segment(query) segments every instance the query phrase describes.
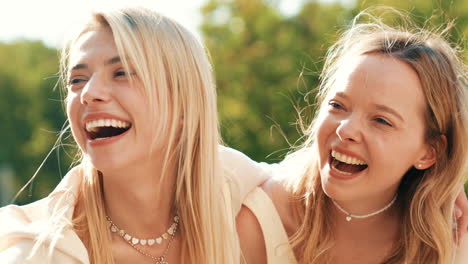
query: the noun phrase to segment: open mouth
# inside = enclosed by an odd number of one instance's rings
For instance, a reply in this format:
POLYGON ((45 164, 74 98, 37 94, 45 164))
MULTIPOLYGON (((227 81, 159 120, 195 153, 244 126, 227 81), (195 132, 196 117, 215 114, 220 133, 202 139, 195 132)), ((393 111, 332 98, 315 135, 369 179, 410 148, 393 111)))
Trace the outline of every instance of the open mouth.
POLYGON ((366 169, 368 166, 364 161, 351 157, 333 150, 332 150, 330 158, 330 163, 332 168, 337 171, 343 174, 347 175, 351 175, 362 171, 366 169))
POLYGON ((88 138, 92 140, 100 140, 109 138, 117 136, 123 134, 131 128, 131 124, 129 122, 112 119, 98 119, 100 120, 95 120, 87 122, 85 127, 86 133, 88 138))

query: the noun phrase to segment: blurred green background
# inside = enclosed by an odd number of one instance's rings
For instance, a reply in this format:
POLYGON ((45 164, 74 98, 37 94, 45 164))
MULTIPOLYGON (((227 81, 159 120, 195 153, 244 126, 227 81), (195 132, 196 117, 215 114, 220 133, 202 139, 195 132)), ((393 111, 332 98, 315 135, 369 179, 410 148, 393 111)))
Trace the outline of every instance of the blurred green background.
MULTIPOLYGON (((313 111, 313 93, 308 93, 316 87, 327 48, 337 39, 337 32, 349 24, 350 19, 366 7, 377 5, 386 5, 410 12, 419 25, 438 25, 451 19, 456 19, 456 27, 450 31, 450 41, 459 45, 464 51, 462 55, 465 61, 468 57, 465 37, 468 32, 468 6, 465 0, 442 0, 438 1, 422 0, 355 1, 353 6, 344 6, 337 3, 320 3, 316 1, 305 1, 299 12, 293 15, 284 15, 279 11, 278 1, 246 0, 210 0, 202 7, 203 22, 201 28, 204 42, 211 54, 217 80, 219 113, 223 138, 226 144, 243 152, 258 161, 276 162, 282 159, 290 147, 300 141, 300 133, 297 125, 298 109, 306 109, 302 114, 310 116, 313 111)), ((13 43, 0 43, 0 181, 0 205, 8 204, 19 189, 27 182, 44 160, 47 154, 51 154, 33 182, 16 200, 16 204, 24 204, 46 196, 60 180, 69 168, 74 156, 75 149, 68 132, 58 148, 51 151, 65 122, 62 100, 60 89, 53 89, 58 79, 58 51, 39 42, 18 41, 13 43)))

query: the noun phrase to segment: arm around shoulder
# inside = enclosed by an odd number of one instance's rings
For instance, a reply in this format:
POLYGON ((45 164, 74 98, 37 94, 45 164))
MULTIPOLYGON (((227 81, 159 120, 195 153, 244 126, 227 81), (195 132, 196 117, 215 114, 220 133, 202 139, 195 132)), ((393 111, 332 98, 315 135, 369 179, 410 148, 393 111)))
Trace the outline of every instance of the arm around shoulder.
POLYGON ((246 206, 242 206, 242 207, 236 219, 236 223, 242 254, 241 259, 241 263, 246 264, 267 264, 267 257, 265 243, 263 233, 260 225, 258 221, 253 212, 249 210, 246 206))
POLYGON ((248 188, 250 192, 250 190, 259 185, 269 178, 273 173, 274 169, 279 165, 277 164, 270 164, 262 162, 257 162, 253 160, 243 153, 237 150, 228 147, 222 146, 218 147, 221 164, 222 169, 229 172, 234 173, 237 180, 241 180, 248 185, 254 186, 252 188, 248 188))
POLYGON ((276 165, 278 164, 257 163, 241 152, 224 146, 218 146, 221 168, 225 178, 229 183, 229 184, 233 199, 234 214, 238 212, 242 203, 249 192, 253 189, 261 184, 271 176, 276 165))

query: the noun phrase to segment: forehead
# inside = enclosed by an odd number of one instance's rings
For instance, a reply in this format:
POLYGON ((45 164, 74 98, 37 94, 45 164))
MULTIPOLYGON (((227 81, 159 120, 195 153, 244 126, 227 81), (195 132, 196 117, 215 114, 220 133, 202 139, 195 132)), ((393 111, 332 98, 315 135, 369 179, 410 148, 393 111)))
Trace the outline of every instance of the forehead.
POLYGON ((69 56, 69 67, 83 62, 90 63, 94 61, 104 60, 110 57, 116 56, 118 54, 113 35, 110 29, 106 28, 98 28, 84 33, 79 37, 75 43, 71 46, 69 56))
POLYGON ((419 111, 425 109, 425 103, 423 91, 418 75, 408 64, 396 58, 381 54, 367 54, 348 59, 346 63, 340 66, 335 84, 330 92, 332 96, 339 92, 347 94, 364 102, 369 101, 401 108, 412 108, 416 107, 419 111))

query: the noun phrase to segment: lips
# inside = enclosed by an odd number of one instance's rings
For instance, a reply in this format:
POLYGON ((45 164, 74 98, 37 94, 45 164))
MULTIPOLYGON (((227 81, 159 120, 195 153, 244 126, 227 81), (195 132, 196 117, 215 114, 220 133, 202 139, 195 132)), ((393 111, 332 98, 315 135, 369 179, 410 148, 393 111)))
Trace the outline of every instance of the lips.
POLYGON ((344 177, 352 177, 368 168, 367 163, 363 160, 355 156, 352 156, 341 151, 336 150, 332 150, 330 154, 329 161, 330 166, 331 170, 337 173, 337 175, 344 177))
POLYGON ((95 141, 99 141, 113 138, 122 135, 128 131, 132 126, 131 122, 121 119, 112 115, 106 114, 91 114, 87 116, 84 120, 84 128, 86 135, 89 140, 95 141))
POLYGON ((367 165, 354 165, 341 162, 333 158, 332 157, 331 166, 332 168, 344 174, 351 175, 358 172, 362 171, 367 168, 367 165))
POLYGON ((122 121, 114 119, 100 119, 96 120, 93 120, 86 123, 85 128, 88 138, 92 140, 98 139, 103 139, 112 137, 117 136, 124 133, 130 129, 131 125, 129 122, 122 121))

